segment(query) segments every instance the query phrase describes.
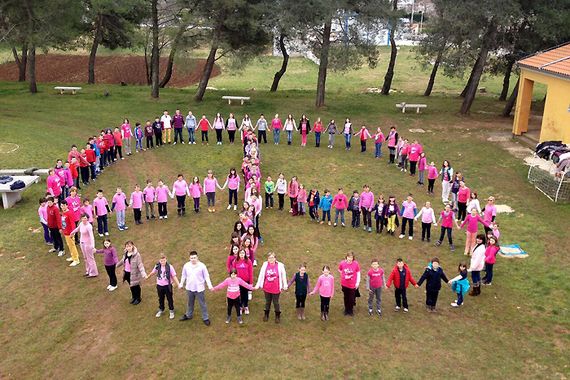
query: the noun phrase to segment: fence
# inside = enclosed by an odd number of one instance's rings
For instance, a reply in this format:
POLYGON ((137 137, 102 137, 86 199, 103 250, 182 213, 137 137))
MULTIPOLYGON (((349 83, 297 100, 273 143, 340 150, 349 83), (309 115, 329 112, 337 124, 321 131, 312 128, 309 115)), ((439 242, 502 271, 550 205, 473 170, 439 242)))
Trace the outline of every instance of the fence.
MULTIPOLYGON (((531 163, 529 169, 527 177, 530 183, 534 184, 535 188, 537 189, 545 195, 551 200, 555 202, 561 202, 570 201, 570 178, 566 172, 562 172, 560 177, 553 175, 555 164, 550 161, 550 170, 545 170, 535 163, 531 163)), ((539 158, 535 155, 535 161, 539 158)))

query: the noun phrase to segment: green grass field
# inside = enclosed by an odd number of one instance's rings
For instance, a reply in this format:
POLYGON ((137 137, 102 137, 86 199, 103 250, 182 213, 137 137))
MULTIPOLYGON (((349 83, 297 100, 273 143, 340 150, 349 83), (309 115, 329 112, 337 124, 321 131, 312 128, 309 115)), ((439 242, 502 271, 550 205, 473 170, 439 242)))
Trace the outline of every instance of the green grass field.
MULTIPOLYGON (((330 75, 326 109, 314 110, 315 67, 296 59, 283 82, 284 91, 273 94, 266 92, 279 60, 265 59, 236 76, 225 74, 213 80, 210 85, 227 90, 209 93, 200 105, 191 100, 195 88, 163 90, 159 101, 151 100, 146 87, 89 86, 78 96, 57 96, 48 84, 40 85, 40 93, 32 97, 21 83, 0 83, 1 125, 0 143, 17 143, 21 148, 12 154, 0 154, 0 168, 47 166, 66 153, 70 145, 105 127, 118 125, 126 115, 132 122, 148 120, 166 108, 203 113, 269 114, 306 113, 312 118, 352 118, 356 126, 364 122, 371 127, 397 125, 403 135, 422 141, 432 161, 450 160, 456 170, 464 171, 469 186, 483 196, 496 195, 497 203, 510 205, 516 213, 498 216, 504 243, 519 243, 531 255, 525 260, 498 259, 493 284, 458 310, 448 307, 454 295, 445 287, 440 294, 439 314, 424 312, 424 288, 409 290, 410 314, 393 313, 393 290, 383 293, 384 318, 369 318, 363 300, 359 299, 355 318, 342 317, 342 297, 338 283, 329 323, 320 322, 318 298, 310 298, 307 305, 308 320, 302 323, 295 319, 293 291, 282 296, 283 320, 280 325, 262 323, 262 293, 256 293, 244 327, 225 325, 225 293, 206 294, 213 326, 207 328, 195 320, 184 323, 153 317, 157 306, 153 280, 143 284, 143 303, 136 307, 129 305, 130 292, 125 285, 109 295, 101 259, 97 257, 101 276, 93 280, 83 280, 81 267, 67 268, 63 259, 48 253, 37 230, 37 199, 43 194, 45 182, 27 190, 18 206, 0 212, 0 288, 0 342, 5 349, 0 359, 0 378, 104 378, 167 377, 217 378, 228 376, 279 378, 435 378, 483 376, 489 378, 567 378, 570 374, 569 362, 570 326, 567 248, 570 206, 553 204, 527 183, 524 164, 487 139, 490 132, 510 130, 510 120, 495 117, 503 105, 495 100, 501 79, 489 77, 489 94, 476 100, 470 117, 458 117, 460 81, 441 81, 447 92, 427 99, 419 96, 428 74, 414 71, 412 55, 400 61, 406 73, 397 74, 394 86, 405 91, 388 97, 361 93, 365 87, 380 86, 384 69, 330 75), (429 107, 422 115, 398 113, 393 104, 400 101, 427 103, 429 107), (250 93, 254 100, 248 106, 228 106, 219 99, 220 95, 250 93), (420 127, 430 132, 415 135, 407 130, 420 127), (106 88, 112 96, 102 96, 106 88)), ((300 262, 307 262, 310 278, 315 281, 324 263, 335 267, 349 249, 355 252, 364 270, 375 256, 387 272, 399 256, 406 258, 416 278, 431 257, 438 255, 448 276, 454 276, 458 261, 462 261, 463 233, 454 231, 457 253, 425 244, 353 230, 321 226, 271 209, 262 213, 262 230, 266 242, 259 252, 276 251, 291 276, 300 262)), ((345 152, 339 137, 334 150, 312 147, 300 148, 297 135, 293 146, 262 146, 262 173, 295 175, 308 187, 358 189, 368 182, 375 193, 395 194, 399 202, 410 191, 419 205, 432 199, 437 212, 442 207, 438 197, 430 198, 413 180, 369 153, 345 152)), ((134 226, 130 211, 127 219, 131 228, 122 234, 112 228, 111 237, 118 247, 128 238, 136 242, 148 270, 163 251, 179 272, 189 250, 196 249, 209 268, 214 284, 223 281, 228 242, 236 214, 225 210, 226 194, 218 193, 218 212, 175 218, 173 202, 169 203, 170 220, 134 226)), ((111 168, 81 194, 92 198, 99 187, 110 197, 118 184, 128 191, 148 178, 172 183, 177 173, 202 177, 212 168, 222 180, 230 167, 241 164, 239 147, 177 145, 137 154, 111 168)), ((182 292, 175 295, 177 318, 182 314, 186 298, 182 292)))

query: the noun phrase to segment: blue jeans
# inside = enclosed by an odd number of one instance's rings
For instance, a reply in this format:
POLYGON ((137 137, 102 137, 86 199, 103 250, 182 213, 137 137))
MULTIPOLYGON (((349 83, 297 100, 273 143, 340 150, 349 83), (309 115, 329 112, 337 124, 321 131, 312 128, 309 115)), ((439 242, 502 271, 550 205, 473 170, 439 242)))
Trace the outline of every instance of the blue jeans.
POLYGON ((274 129, 273 132, 273 140, 275 144, 279 144, 280 140, 280 134, 281 130, 279 129, 274 129))
POLYGON ((324 223, 325 219, 329 219, 328 220, 329 223, 331 220, 330 210, 323 210, 322 213, 322 219, 321 219, 324 223))
POLYGON ((457 295, 457 305, 462 305, 463 303, 463 294, 462 292, 458 292, 457 295))
POLYGON ((188 142, 190 143, 194 143, 195 141, 195 128, 187 128, 188 134, 189 134, 189 138, 188 142))
POLYGON ((382 143, 375 143, 375 158, 383 157, 382 156, 382 150, 381 152, 382 143))
POLYGON ((484 283, 491 283, 493 278, 493 268, 494 264, 485 263, 485 271, 486 273, 483 280, 484 280, 484 283))
POLYGON ((321 132, 315 132, 315 135, 316 147, 319 147, 320 146, 321 132))
POLYGON ((143 150, 142 137, 141 139, 137 138, 136 141, 136 150, 141 150, 141 151, 143 150))
POLYGON ((345 222, 345 216, 344 218, 345 210, 343 209, 335 209, 335 222, 333 223, 337 224, 338 220, 338 216, 340 215, 341 219, 341 223, 344 224, 345 222))
POLYGON ((289 146, 292 142, 292 135, 293 131, 292 130, 288 130, 286 131, 287 133, 287 140, 289 146))
POLYGON ((474 286, 480 282, 481 280, 480 273, 482 272, 478 271, 472 271, 471 273, 472 281, 474 286))
POLYGON ((344 134, 345 138, 345 146, 347 149, 351 147, 351 139, 352 135, 350 134, 346 134, 346 133, 344 134))
POLYGON ((207 307, 205 299, 205 291, 198 292, 187 290, 186 289, 188 298, 187 310, 185 314, 188 318, 192 318, 194 313, 194 307, 196 298, 200 306, 203 320, 208 320, 209 318, 207 307))

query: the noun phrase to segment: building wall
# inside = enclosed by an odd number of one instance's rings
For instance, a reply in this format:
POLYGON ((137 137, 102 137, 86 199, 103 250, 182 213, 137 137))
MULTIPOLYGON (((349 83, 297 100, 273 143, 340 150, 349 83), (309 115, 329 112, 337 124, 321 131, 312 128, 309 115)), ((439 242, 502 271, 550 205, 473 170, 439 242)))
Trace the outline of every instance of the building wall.
POLYGON ((532 91, 527 90, 532 88, 533 82, 542 83, 547 85, 547 94, 542 121, 540 137, 540 141, 557 140, 561 140, 565 143, 570 143, 570 79, 563 79, 558 77, 521 68, 521 74, 519 88, 519 96, 513 128, 513 134, 518 135, 528 130, 528 119, 530 107, 530 103, 532 99, 532 91))

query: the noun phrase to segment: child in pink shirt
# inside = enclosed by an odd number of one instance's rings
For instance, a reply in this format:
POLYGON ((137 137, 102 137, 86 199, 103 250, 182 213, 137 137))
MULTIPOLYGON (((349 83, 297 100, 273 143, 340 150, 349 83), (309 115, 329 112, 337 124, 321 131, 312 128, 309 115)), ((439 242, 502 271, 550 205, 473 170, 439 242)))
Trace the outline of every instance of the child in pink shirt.
POLYGON ((345 218, 344 214, 348 206, 348 200, 346 196, 343 192, 343 188, 339 188, 337 193, 333 199, 332 206, 335 210, 335 214, 334 227, 338 226, 337 225, 339 214, 341 218, 341 224, 343 228, 345 225, 345 218))
POLYGON ((144 196, 143 192, 141 190, 139 184, 135 185, 135 190, 131 194, 129 204, 132 207, 134 215, 135 224, 138 225, 142 224, 142 207, 144 196))
POLYGON ((446 203, 444 211, 441 212, 438 222, 441 224, 441 232, 439 240, 435 244, 436 246, 440 246, 444 238, 446 233, 447 233, 449 243, 451 251, 455 251, 455 246, 453 245, 452 234, 453 225, 455 224, 458 228, 460 228, 458 223, 455 217, 455 213, 452 211, 450 203, 446 203))
POLYGON ((89 199, 84 199, 83 202, 83 204, 80 210, 82 216, 83 214, 87 215, 89 223, 93 224, 94 219, 93 218, 93 207, 90 203, 89 199))
POLYGON ((417 208, 415 202, 413 202, 413 198, 411 194, 407 195, 407 200, 402 203, 401 213, 402 219, 401 233, 399 237, 401 239, 405 237, 406 233, 406 225, 409 224, 409 240, 413 240, 413 222, 415 217, 417 213, 417 208))
POLYGON ((354 136, 360 136, 361 148, 361 153, 364 153, 366 150, 366 140, 372 137, 366 127, 366 126, 363 125, 360 131, 354 134, 354 136))
POLYGON ((178 216, 185 216, 185 205, 186 195, 190 195, 187 182, 185 180, 183 174, 178 174, 177 179, 173 184, 171 196, 173 199, 176 195, 177 203, 177 212, 178 216))
POLYGON ((439 176, 439 172, 435 165, 436 164, 432 161, 427 168, 428 176, 428 194, 433 195, 434 193, 434 185, 435 181, 439 176))
POLYGON ((169 309, 169 319, 174 319, 174 313, 173 290, 172 283, 174 283, 178 289, 179 283, 174 267, 169 263, 168 263, 165 255, 161 255, 159 262, 155 264, 153 270, 146 276, 146 280, 155 273, 157 277, 157 290, 159 301, 159 309, 156 314, 155 317, 159 318, 165 311, 165 297, 168 301, 169 309))
POLYGON ((106 237, 109 235, 108 230, 108 213, 112 211, 109 208, 108 201, 103 195, 103 190, 99 189, 97 193, 97 197, 93 200, 93 214, 97 219, 97 227, 99 236, 102 237, 104 233, 106 237))
POLYGON ((227 287, 227 317, 226 322, 228 325, 231 321, 231 314, 232 308, 236 309, 237 320, 239 324, 242 324, 243 322, 241 315, 240 304, 241 303, 240 296, 240 287, 242 287, 252 291, 254 290, 253 286, 246 282, 244 280, 237 276, 237 271, 234 267, 230 273, 230 277, 226 278, 223 282, 212 288, 212 291, 214 291, 227 287))
POLYGON ((370 316, 373 314, 373 301, 376 296, 376 311, 379 317, 382 315, 381 306, 381 301, 382 289, 386 288, 386 284, 385 275, 383 268, 381 268, 377 259, 372 259, 371 266, 367 274, 366 281, 366 288, 369 292, 368 303, 368 312, 370 316))
MULTIPOLYGON (((490 224, 490 223, 495 221, 496 214, 495 197, 491 196, 490 196, 487 203, 483 209, 483 217, 484 221, 490 224)), ((485 227, 485 231, 487 232, 491 231, 490 227, 485 227)))
POLYGON ((233 204, 234 210, 237 210, 238 201, 237 196, 241 179, 237 173, 235 168, 231 168, 230 171, 222 188, 228 187, 229 194, 229 198, 227 210, 230 210, 233 204))
POLYGON ((212 170, 208 170, 206 179, 204 179, 203 190, 207 197, 208 209, 209 212, 215 212, 215 200, 216 188, 223 190, 220 186, 216 178, 215 178, 212 170))
POLYGON ((146 220, 155 219, 154 204, 156 197, 156 192, 150 180, 147 179, 145 189, 143 190, 143 194, 145 207, 146 220))
POLYGON ((156 193, 156 198, 158 205, 159 219, 167 219, 168 215, 167 206, 168 196, 171 196, 168 186, 164 185, 163 181, 159 180, 155 189, 156 193))
POLYGON ((334 277, 330 273, 330 266, 325 265, 322 270, 322 275, 318 279, 316 284, 313 290, 308 295, 313 295, 318 292, 320 297, 321 303, 321 320, 325 321, 329 320, 329 311, 330 301, 334 294, 334 277))
MULTIPOLYGON (((303 184, 299 184, 299 189, 297 195, 297 207, 298 215, 302 215, 301 216, 305 215, 306 211, 307 196, 307 192, 303 184)), ((293 215, 297 215, 294 212, 293 215)))
POLYGON ((45 198, 41 198, 39 201, 40 206, 38 208, 38 213, 39 219, 44 231, 44 237, 45 243, 49 245, 53 245, 53 240, 50 233, 49 229, 47 225, 47 220, 48 216, 47 211, 47 201, 45 198))
POLYGON ((431 206, 431 202, 427 201, 420 211, 413 220, 417 221, 421 215, 422 231, 422 242, 427 238, 427 242, 430 242, 431 232, 431 225, 437 226, 435 215, 434 211, 431 206))
POLYGON ((419 186, 424 184, 424 180, 425 174, 427 167, 427 161, 426 157, 425 152, 421 152, 420 155, 418 163, 418 182, 419 186))
POLYGON ((117 187, 116 192, 112 199, 112 203, 111 210, 115 212, 118 229, 121 231, 129 229, 128 228, 125 223, 125 217, 126 209, 128 205, 126 196, 120 187, 117 187))
POLYGON ((489 227, 489 223, 485 222, 478 214, 476 209, 472 209, 471 212, 460 225, 460 229, 466 226, 466 241, 464 255, 470 255, 471 251, 475 245, 478 228, 478 223, 482 223, 485 227, 489 227))

